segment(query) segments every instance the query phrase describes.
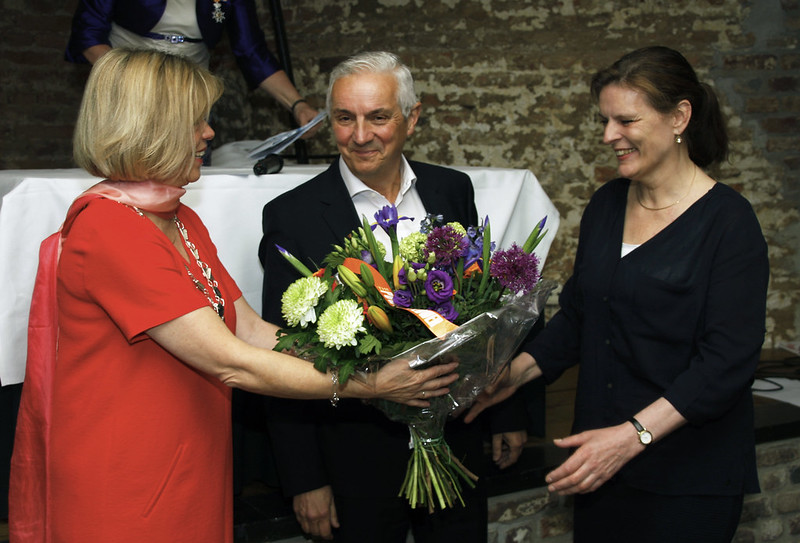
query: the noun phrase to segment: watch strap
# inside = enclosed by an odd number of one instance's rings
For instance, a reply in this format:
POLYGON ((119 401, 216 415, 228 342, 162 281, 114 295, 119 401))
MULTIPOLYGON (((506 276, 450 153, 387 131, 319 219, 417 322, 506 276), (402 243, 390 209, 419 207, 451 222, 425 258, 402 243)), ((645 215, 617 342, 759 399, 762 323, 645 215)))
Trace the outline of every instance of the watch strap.
POLYGON ((631 422, 635 428, 637 432, 641 433, 641 432, 645 431, 645 428, 639 423, 635 417, 630 417, 632 418, 628 421, 631 422))

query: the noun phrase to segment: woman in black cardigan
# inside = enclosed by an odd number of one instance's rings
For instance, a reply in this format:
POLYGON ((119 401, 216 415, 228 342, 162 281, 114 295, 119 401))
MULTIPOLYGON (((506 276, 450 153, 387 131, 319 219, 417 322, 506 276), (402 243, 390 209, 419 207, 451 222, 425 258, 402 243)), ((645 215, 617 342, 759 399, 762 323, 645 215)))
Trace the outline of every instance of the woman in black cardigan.
POLYGON ((560 310, 536 339, 527 345, 492 392, 479 399, 470 416, 511 394, 523 383, 540 376, 552 383, 567 368, 580 363, 572 436, 557 440, 556 445, 574 450, 569 458, 546 477, 549 491, 575 495, 575 541, 729 542, 738 526, 744 494, 757 491, 751 384, 764 337, 766 295, 769 272, 766 243, 751 205, 734 190, 710 177, 701 169, 728 156, 725 123, 712 89, 698 81, 695 72, 680 53, 664 47, 649 47, 632 52, 593 76, 591 88, 604 126, 603 139, 616 153, 620 177, 603 185, 592 198, 583 215, 574 270, 560 297, 560 310))

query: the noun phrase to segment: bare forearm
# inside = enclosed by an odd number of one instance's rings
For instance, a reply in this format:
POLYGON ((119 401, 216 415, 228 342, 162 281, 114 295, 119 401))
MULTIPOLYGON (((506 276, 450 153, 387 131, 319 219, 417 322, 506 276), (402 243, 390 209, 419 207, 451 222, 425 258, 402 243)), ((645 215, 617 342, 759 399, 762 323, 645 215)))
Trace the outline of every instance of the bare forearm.
MULTIPOLYGON (((332 373, 320 372, 309 362, 249 343, 237 336, 240 332, 237 320, 237 335, 233 335, 210 307, 204 307, 148 330, 148 335, 172 354, 198 370, 215 377, 229 386, 267 395, 297 399, 315 399, 332 398, 335 390, 339 397, 372 398, 378 397, 419 407, 429 406, 429 399, 449 392, 448 385, 458 377, 453 372, 457 364, 445 364, 421 370, 411 369, 407 361, 400 360, 389 363, 367 382, 351 378, 346 385, 335 385, 332 373)), ((267 343, 265 331, 274 330, 274 326, 262 322, 260 327, 254 320, 259 318, 244 308, 241 333, 256 343, 267 343)), ((236 308, 244 307, 237 300, 236 308)))
POLYGON ((514 377, 518 387, 537 378, 542 375, 542 371, 532 356, 525 352, 521 352, 512 362, 512 377, 514 377))
MULTIPOLYGON (((149 330, 148 334, 157 342, 183 361, 203 372, 213 376, 229 386, 262 394, 295 399, 308 399, 329 398, 332 394, 332 381, 330 375, 318 371, 308 362, 263 347, 268 343, 266 335, 248 337, 257 344, 251 344, 230 333, 219 318, 208 308, 202 308, 149 330)), ((339 388, 339 396, 371 397, 366 387, 354 382, 339 388)), ((245 315, 244 321, 251 334, 258 329, 245 315)), ((267 331, 271 327, 265 322, 262 331, 267 331)))
MULTIPOLYGON (((258 86, 272 96, 288 110, 292 113, 298 125, 302 126, 308 123, 317 115, 317 111, 306 102, 283 71, 278 71, 262 81, 258 86)), ((315 133, 318 127, 314 127, 304 135, 304 139, 315 133)))
POLYGON ((106 53, 111 50, 110 46, 103 44, 97 44, 99 45, 92 46, 83 51, 85 57, 92 65, 101 57, 106 53))
POLYGON ((288 110, 289 110, 294 103, 302 97, 292 83, 285 72, 281 70, 274 73, 262 81, 258 86, 264 90, 274 98, 288 110))
POLYGON ((654 441, 658 441, 677 429, 686 424, 687 420, 666 399, 662 397, 643 409, 635 415, 636 420, 652 433, 654 441))

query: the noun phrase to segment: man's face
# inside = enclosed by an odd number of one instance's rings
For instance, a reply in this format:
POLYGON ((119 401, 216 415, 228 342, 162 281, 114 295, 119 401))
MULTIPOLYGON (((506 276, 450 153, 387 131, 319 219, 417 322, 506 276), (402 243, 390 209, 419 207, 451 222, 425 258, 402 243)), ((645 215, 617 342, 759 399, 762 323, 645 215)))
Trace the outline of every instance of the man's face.
POLYGON ((338 149, 351 172, 369 186, 390 182, 398 174, 405 141, 413 132, 419 116, 421 105, 417 103, 407 118, 403 117, 397 98, 397 82, 392 74, 363 73, 346 76, 336 81, 331 92, 331 118, 338 149))

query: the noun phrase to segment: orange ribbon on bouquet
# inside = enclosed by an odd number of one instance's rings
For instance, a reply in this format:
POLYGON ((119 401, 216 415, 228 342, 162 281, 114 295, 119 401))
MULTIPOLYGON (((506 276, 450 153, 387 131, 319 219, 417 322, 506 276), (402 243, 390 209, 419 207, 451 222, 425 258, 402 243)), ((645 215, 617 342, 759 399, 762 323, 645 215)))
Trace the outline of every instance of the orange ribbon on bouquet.
MULTIPOLYGON (((426 309, 406 308, 401 308, 413 314, 437 337, 441 338, 449 332, 458 328, 458 326, 445 318, 435 311, 426 309)), ((374 286, 388 304, 393 307, 397 307, 393 301, 393 292, 386 279, 374 268, 368 264, 366 265, 372 275, 374 282, 374 286)), ((343 263, 346 268, 359 275, 361 274, 361 263, 366 264, 363 260, 352 258, 346 258, 343 263)))

